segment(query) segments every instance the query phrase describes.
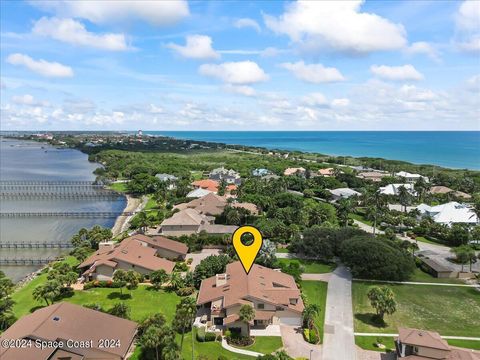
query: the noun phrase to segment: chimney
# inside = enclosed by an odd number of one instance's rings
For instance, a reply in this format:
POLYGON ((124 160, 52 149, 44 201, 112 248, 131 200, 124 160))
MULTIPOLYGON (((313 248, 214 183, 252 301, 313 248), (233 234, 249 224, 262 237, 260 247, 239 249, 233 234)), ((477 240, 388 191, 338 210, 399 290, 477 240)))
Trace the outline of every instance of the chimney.
POLYGON ((227 274, 223 273, 225 274, 216 274, 216 287, 219 287, 224 285, 227 284, 227 274))
POLYGON ((114 248, 114 242, 112 241, 107 241, 103 242, 100 242, 98 246, 99 246, 99 251, 108 250, 113 250, 114 248))

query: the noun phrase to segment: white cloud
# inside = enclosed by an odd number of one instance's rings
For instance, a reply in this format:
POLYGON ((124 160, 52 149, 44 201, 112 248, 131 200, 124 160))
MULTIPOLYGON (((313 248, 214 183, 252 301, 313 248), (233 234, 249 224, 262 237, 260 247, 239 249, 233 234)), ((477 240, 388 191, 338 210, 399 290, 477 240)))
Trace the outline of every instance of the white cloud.
POLYGON ((186 42, 185 46, 177 45, 179 44, 170 43, 166 46, 173 50, 182 56, 186 58, 199 59, 216 59, 220 58, 220 54, 212 48, 212 40, 209 36, 201 35, 191 35, 186 37, 186 42))
POLYGON ((400 49, 406 45, 406 33, 402 25, 393 23, 386 19, 372 13, 359 12, 363 2, 362 0, 352 1, 298 1, 287 5, 284 13, 278 17, 264 15, 265 25, 276 33, 288 35, 292 41, 308 49, 317 51, 326 47, 339 51, 355 53, 367 53, 375 51, 400 49))
POLYGON ((229 92, 246 96, 252 96, 256 95, 256 93, 255 89, 250 86, 244 85, 236 85, 226 84, 225 89, 229 92))
POLYGON ((165 110, 161 107, 157 106, 153 104, 150 104, 149 107, 149 112, 153 114, 161 114, 165 112, 165 110))
POLYGON ((258 32, 262 32, 261 31, 260 25, 254 20, 249 18, 242 18, 235 21, 234 26, 238 28, 252 28, 258 32))
POLYGON ((467 0, 461 4, 455 16, 456 29, 457 31, 455 42, 462 51, 476 53, 480 52, 480 2, 473 0, 467 0))
POLYGON ((268 76, 258 64, 252 61, 241 61, 239 62, 227 62, 220 64, 204 64, 200 66, 199 71, 200 74, 206 76, 214 77, 219 79, 226 83, 240 85, 250 84, 268 80, 268 76))
POLYGON ((21 105, 32 106, 47 106, 50 104, 48 103, 49 102, 36 100, 32 95, 28 94, 14 96, 13 95, 12 100, 15 104, 21 105))
POLYGON ((328 101, 326 97, 322 94, 317 92, 318 93, 311 93, 304 97, 303 100, 304 103, 310 106, 326 106, 328 105, 328 101))
POLYGON ((419 72, 411 65, 407 63, 407 65, 400 66, 372 65, 369 70, 376 76, 383 79, 387 80, 396 81, 406 81, 411 80, 418 81, 424 79, 423 75, 419 72))
POLYGON ((346 98, 339 98, 337 99, 333 99, 331 105, 333 107, 344 107, 349 106, 350 102, 350 100, 346 98))
POLYGON ((346 79, 344 77, 338 69, 331 67, 325 67, 321 64, 306 64, 302 61, 299 61, 295 63, 284 63, 280 65, 282 67, 292 72, 297 78, 307 82, 314 83, 323 83, 344 81, 346 79))
POLYGON ((474 92, 480 92, 480 74, 477 74, 467 79, 466 84, 467 82, 467 89, 474 92))
POLYGON ((57 40, 71 44, 96 48, 113 51, 120 51, 128 49, 124 34, 105 33, 107 34, 97 34, 87 31, 83 24, 73 19, 64 19, 43 17, 35 23, 32 32, 38 35, 50 37, 57 40))
POLYGON ((431 59, 436 62, 440 62, 440 58, 439 53, 432 45, 426 42, 415 42, 408 46, 405 50, 405 52, 410 55, 421 54, 428 56, 431 59))
POLYGON ((413 85, 404 85, 398 90, 404 100, 408 101, 419 102, 426 102, 431 101, 437 98, 437 95, 432 91, 428 89, 421 89, 413 85))
POLYGON ((158 26, 169 25, 175 23, 189 15, 189 9, 187 0, 166 0, 158 1, 136 0, 75 0, 77 1, 63 0, 52 1, 50 0, 42 1, 31 1, 32 4, 44 10, 53 12, 60 17, 65 17, 82 18, 98 24, 121 22, 127 21, 131 19, 142 20, 158 26))
POLYGON ((26 67, 32 71, 46 77, 72 77, 74 74, 72 69, 68 66, 63 65, 57 62, 49 62, 42 59, 38 60, 35 60, 28 56, 20 53, 16 53, 8 56, 6 60, 9 63, 13 65, 22 65, 26 67))

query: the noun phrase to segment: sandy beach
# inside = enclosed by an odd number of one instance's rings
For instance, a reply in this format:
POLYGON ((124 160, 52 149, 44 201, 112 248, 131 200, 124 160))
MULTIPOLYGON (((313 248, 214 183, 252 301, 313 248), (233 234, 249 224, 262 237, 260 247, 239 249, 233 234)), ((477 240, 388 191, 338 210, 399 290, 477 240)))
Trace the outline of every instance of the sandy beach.
MULTIPOLYGON (((130 196, 126 194, 127 204, 123 212, 133 212, 135 213, 142 210, 146 204, 148 199, 145 196, 143 199, 130 196)), ((134 215, 127 216, 122 215, 118 216, 112 229, 113 237, 117 236, 127 229, 130 222, 134 215)))

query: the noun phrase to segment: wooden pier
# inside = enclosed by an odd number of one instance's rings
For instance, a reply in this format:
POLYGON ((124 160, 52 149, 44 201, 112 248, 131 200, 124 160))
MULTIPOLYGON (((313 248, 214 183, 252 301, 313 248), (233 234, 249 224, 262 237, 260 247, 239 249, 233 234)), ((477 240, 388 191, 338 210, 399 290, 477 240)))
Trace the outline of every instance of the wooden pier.
POLYGON ((0 266, 18 266, 39 265, 44 265, 49 263, 55 260, 56 259, 50 258, 37 258, 35 259, 23 258, 5 259, 1 258, 0 261, 0 266))
POLYGON ((96 199, 108 201, 116 201, 123 196, 119 193, 111 191, 100 191, 96 192, 0 192, 0 199, 7 200, 27 200, 31 199, 54 200, 62 199, 73 200, 92 199, 96 199))
POLYGON ((0 212, 0 218, 19 218, 42 217, 57 217, 80 218, 115 218, 119 216, 131 216, 135 214, 135 212, 124 212, 120 213, 116 212, 0 212))
POLYGON ((44 249, 48 248, 57 249, 69 249, 75 247, 70 243, 65 243, 43 242, 0 242, 0 249, 44 249))

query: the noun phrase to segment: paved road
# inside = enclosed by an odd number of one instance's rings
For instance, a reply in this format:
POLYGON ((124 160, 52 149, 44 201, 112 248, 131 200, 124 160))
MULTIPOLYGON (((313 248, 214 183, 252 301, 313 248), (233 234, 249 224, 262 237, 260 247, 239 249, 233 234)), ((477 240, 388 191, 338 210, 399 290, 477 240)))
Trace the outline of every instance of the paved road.
MULTIPOLYGON (((458 287, 469 287, 476 288, 480 287, 480 284, 471 284, 449 283, 441 283, 423 282, 401 281, 394 281, 382 280, 360 279, 355 279, 353 280, 365 282, 380 283, 402 284, 415 285, 426 285, 437 286, 458 287)), ((303 281, 303 275, 305 275, 306 274, 302 274, 302 279, 303 281)))
MULTIPOLYGON (((369 336, 376 337, 380 336, 393 337, 398 337, 398 334, 394 333, 369 333, 355 332, 355 335, 360 336, 369 336)), ((440 336, 444 339, 452 339, 463 340, 480 341, 480 337, 474 337, 454 336, 440 336)))
POLYGON ((319 273, 321 274, 315 273, 303 273, 301 276, 301 280, 318 281, 329 282, 330 278, 332 273, 319 273))
POLYGON ((190 271, 194 271, 195 268, 201 261, 202 260, 211 255, 219 255, 221 250, 217 249, 204 249, 200 251, 202 252, 196 253, 188 253, 186 257, 186 259, 192 258, 192 262, 190 265, 190 271))
POLYGON ((354 338, 352 300, 351 290, 352 278, 348 269, 343 266, 339 266, 333 273, 330 278, 328 285, 324 332, 323 360, 356 360, 356 350, 354 338))
POLYGON ((314 360, 321 359, 322 350, 322 346, 310 344, 303 339, 303 331, 301 327, 295 327, 291 326, 281 325, 280 327, 282 338, 284 348, 288 355, 294 358, 301 357, 314 360))

